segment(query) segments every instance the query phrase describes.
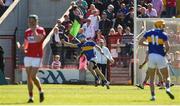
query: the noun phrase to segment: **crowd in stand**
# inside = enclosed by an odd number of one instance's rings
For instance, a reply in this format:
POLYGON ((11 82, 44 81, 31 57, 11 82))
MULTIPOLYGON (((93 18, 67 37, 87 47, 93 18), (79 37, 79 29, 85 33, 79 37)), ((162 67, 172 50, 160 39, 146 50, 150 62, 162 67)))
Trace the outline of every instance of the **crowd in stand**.
POLYGON ((0 18, 8 8, 13 2, 15 0, 0 0, 0 18))
MULTIPOLYGON (((87 40, 92 40, 96 42, 97 44, 102 38, 105 42, 105 45, 109 48, 114 59, 121 57, 132 57, 133 30, 134 18, 134 7, 133 9, 134 0, 77 0, 71 2, 71 7, 69 11, 69 14, 64 16, 64 21, 62 22, 58 19, 57 23, 58 25, 54 30, 53 40, 54 44, 60 44, 61 46, 60 39, 67 38, 64 40, 71 42, 78 42, 78 40, 70 35, 70 30, 72 26, 74 21, 77 20, 81 25, 81 27, 77 36, 82 34, 85 35, 87 40), (59 35, 56 34, 56 29, 59 29, 59 35)), ((127 63, 126 63, 122 61, 122 66, 127 66, 127 63)), ((53 54, 55 56, 58 52, 55 50, 53 54)), ((61 54, 62 63, 63 61, 63 54, 61 54)), ((126 60, 125 58, 124 61, 126 60)))
POLYGON ((180 43, 180 29, 175 27, 178 27, 176 26, 171 25, 171 26, 165 28, 165 32, 168 33, 169 40, 170 44, 175 46, 176 45, 180 43))
POLYGON ((161 18, 159 17, 164 18, 170 18, 175 17, 177 16, 176 11, 176 4, 177 6, 176 0, 138 0, 137 13, 138 17, 141 18, 161 18))

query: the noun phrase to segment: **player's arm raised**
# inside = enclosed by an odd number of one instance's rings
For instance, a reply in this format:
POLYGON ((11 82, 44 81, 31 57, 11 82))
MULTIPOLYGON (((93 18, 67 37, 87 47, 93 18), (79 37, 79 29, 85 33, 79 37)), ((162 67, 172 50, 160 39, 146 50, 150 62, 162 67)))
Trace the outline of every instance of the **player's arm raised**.
POLYGON ((63 45, 68 46, 74 48, 78 48, 77 44, 70 43, 65 41, 64 39, 61 40, 62 44, 65 44, 63 45))

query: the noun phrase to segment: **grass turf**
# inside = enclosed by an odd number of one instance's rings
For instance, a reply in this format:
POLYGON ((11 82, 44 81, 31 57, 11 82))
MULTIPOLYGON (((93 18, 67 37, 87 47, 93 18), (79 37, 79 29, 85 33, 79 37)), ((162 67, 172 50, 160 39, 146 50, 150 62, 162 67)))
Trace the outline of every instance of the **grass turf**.
MULTIPOLYGON (((39 103, 39 97, 37 88, 34 87, 34 96, 35 102, 32 104, 51 105, 49 104, 58 105, 115 105, 126 104, 130 105, 133 104, 140 105, 144 104, 149 105, 157 105, 155 104, 162 105, 180 105, 180 87, 176 86, 172 87, 172 91, 175 96, 175 100, 171 100, 165 92, 165 90, 159 90, 156 86, 156 101, 150 101, 150 94, 149 87, 145 87, 145 89, 143 90, 139 89, 134 86, 111 86, 111 89, 109 90, 100 86, 96 87, 92 85, 60 85, 62 84, 56 85, 45 85, 44 83, 43 87, 45 92, 45 100, 43 103, 39 103)), ((28 99, 28 94, 26 85, 7 85, 5 86, 0 86, 0 105, 4 104, 7 105, 13 104, 14 105, 25 105, 28 99)))

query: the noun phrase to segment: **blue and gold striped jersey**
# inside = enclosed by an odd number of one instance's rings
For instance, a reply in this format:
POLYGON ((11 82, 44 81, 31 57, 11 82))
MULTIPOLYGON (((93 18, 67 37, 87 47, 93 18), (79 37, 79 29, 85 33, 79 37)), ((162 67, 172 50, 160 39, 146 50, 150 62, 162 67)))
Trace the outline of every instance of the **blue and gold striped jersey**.
POLYGON ((149 54, 152 53, 161 54, 159 55, 165 56, 164 45, 164 43, 168 40, 168 36, 167 35, 163 30, 157 29, 153 29, 151 30, 146 32, 144 36, 147 40, 148 41, 149 53, 149 54))
POLYGON ((96 44, 96 43, 91 41, 87 41, 83 43, 80 43, 77 45, 80 49, 81 47, 81 49, 86 56, 88 61, 95 57, 94 47, 96 44))

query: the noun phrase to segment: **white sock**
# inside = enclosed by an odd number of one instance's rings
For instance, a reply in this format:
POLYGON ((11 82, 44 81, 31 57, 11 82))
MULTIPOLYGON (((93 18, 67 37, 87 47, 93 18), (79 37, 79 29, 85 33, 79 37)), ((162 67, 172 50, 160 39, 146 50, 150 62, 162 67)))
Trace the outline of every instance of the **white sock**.
POLYGON ((42 90, 38 93, 44 93, 44 91, 42 90))
POLYGON ((170 92, 170 88, 166 88, 166 91, 169 92, 170 92))
POLYGON ((33 100, 34 98, 30 96, 30 97, 28 98, 33 100))

